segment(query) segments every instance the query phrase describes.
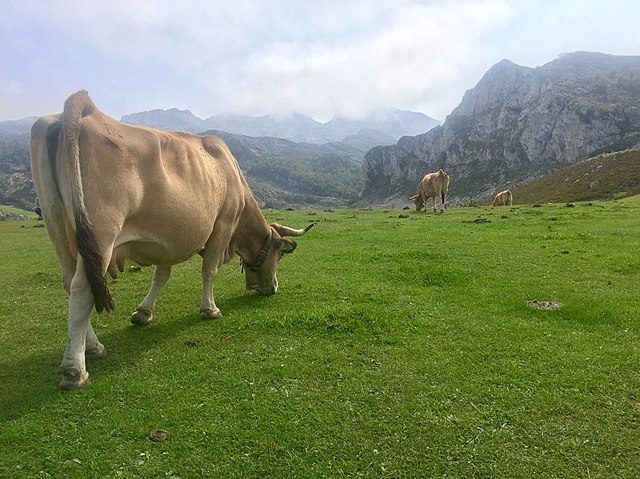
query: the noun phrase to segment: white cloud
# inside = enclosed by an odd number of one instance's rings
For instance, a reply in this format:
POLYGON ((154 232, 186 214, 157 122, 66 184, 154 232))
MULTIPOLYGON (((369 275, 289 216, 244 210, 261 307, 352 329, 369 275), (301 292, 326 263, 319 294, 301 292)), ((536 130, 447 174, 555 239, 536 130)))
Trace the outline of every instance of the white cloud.
POLYGON ((510 10, 504 1, 484 2, 456 2, 428 4, 395 2, 383 11, 368 7, 364 16, 361 10, 346 12, 354 16, 347 21, 340 15, 343 25, 333 24, 320 16, 326 31, 322 31, 316 22, 304 24, 316 32, 318 38, 301 41, 297 37, 270 39, 255 47, 240 67, 222 74, 223 81, 216 72, 202 72, 199 81, 211 100, 225 101, 229 99, 236 104, 226 104, 224 108, 259 109, 270 111, 283 107, 326 118, 335 112, 356 115, 380 108, 408 107, 424 100, 434 88, 473 65, 472 52, 485 32, 501 25, 509 18, 510 10), (357 31, 359 36, 354 38, 352 30, 357 31))
POLYGON ((152 108, 168 108, 176 106, 206 117, 223 111, 257 114, 299 111, 324 120, 336 113, 358 115, 382 108, 414 109, 442 119, 458 104, 465 90, 473 87, 487 69, 504 57, 532 67, 553 59, 560 53, 582 49, 628 54, 640 48, 640 38, 632 27, 640 8, 630 0, 623 0, 601 5, 595 0, 559 0, 551 3, 541 0, 326 0, 317 3, 304 0, 215 0, 114 0, 106 2, 95 0, 5 0, 2 5, 7 14, 0 17, 0 69, 5 77, 0 86, 0 115, 6 118, 42 113, 38 105, 54 103, 60 108, 66 96, 79 88, 87 88, 101 108, 114 116, 152 108))

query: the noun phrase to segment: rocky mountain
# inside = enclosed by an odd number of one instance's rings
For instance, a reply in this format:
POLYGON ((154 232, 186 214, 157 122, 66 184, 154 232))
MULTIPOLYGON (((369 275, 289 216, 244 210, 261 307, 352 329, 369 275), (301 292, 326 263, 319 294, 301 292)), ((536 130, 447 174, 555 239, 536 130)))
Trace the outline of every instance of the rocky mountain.
POLYGON ((368 149, 375 145, 393 144, 403 136, 424 133, 440 123, 421 113, 399 110, 374 113, 362 119, 354 119, 337 117, 325 123, 318 122, 309 116, 298 113, 280 117, 276 117, 268 115, 256 117, 224 113, 202 120, 189 111, 174 108, 167 110, 155 110, 122 116, 123 122, 154 127, 169 130, 179 130, 196 133, 208 130, 224 131, 254 137, 274 137, 287 139, 292 141, 319 144, 343 141, 346 137, 361 136, 362 131, 366 132, 357 143, 368 149))
POLYGON ((35 190, 31 176, 28 143, 28 139, 21 140, 0 140, 0 204, 11 205, 27 210, 31 210, 35 204, 35 190))
POLYGON ((365 188, 361 204, 407 205, 405 195, 413 194, 424 173, 444 168, 451 177, 449 196, 452 202, 463 203, 488 196, 497 190, 535 178, 603 152, 640 146, 640 56, 615 56, 596 53, 578 52, 564 55, 538 68, 527 68, 504 59, 490 69, 473 89, 466 92, 459 106, 448 116, 443 124, 421 135, 401 138, 395 145, 375 147, 365 154, 365 188))

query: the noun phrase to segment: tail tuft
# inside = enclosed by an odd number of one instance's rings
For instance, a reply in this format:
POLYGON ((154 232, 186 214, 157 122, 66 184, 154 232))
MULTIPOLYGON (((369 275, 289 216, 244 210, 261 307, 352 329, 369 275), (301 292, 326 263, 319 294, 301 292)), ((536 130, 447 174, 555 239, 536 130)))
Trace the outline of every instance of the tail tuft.
POLYGON ((93 229, 90 225, 86 217, 82 215, 76 215, 76 237, 78 249, 84 261, 85 269, 94 299, 96 312, 101 312, 104 310, 109 313, 115 309, 115 304, 107 286, 105 276, 103 272, 103 259, 100 253, 93 229))

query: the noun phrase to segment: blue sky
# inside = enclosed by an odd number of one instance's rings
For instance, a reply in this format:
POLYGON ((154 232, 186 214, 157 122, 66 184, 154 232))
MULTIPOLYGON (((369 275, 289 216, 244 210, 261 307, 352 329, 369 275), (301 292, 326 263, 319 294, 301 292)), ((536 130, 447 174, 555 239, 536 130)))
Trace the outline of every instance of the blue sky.
POLYGON ((532 68, 553 60, 562 54, 581 50, 623 55, 640 55, 640 36, 637 25, 640 14, 639 0, 371 0, 327 0, 319 1, 287 0, 126 0, 0 0, 0 121, 59 112, 68 94, 86 88, 100 109, 114 117, 155 108, 184 108, 203 118, 222 112, 285 115, 296 110, 325 122, 335 115, 358 117, 379 110, 398 108, 418 111, 443 120, 492 65, 505 58, 532 68))

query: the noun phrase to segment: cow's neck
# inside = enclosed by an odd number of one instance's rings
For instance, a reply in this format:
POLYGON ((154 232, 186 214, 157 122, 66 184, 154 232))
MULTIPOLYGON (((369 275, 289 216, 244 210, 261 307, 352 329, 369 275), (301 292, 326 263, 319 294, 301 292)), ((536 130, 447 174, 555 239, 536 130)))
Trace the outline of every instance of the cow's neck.
POLYGON ((245 263, 250 264, 255 260, 264 244, 265 240, 270 236, 271 230, 255 200, 251 197, 247 202, 244 209, 234 235, 234 245, 235 253, 239 255, 245 263))

